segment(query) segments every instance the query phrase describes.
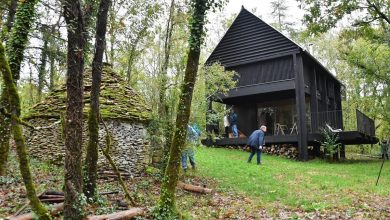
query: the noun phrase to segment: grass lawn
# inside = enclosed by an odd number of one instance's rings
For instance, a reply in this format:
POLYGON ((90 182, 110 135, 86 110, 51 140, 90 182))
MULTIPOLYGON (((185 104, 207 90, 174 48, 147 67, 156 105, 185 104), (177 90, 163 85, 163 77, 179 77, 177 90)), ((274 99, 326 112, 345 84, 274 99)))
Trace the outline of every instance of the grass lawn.
MULTIPOLYGON (((243 219, 247 220, 260 219, 390 219, 390 162, 386 162, 378 186, 374 185, 382 162, 378 160, 360 161, 351 161, 331 164, 318 160, 303 162, 294 161, 274 156, 263 155, 264 165, 248 164, 247 160, 249 153, 244 151, 215 148, 197 147, 195 157, 197 164, 197 170, 192 170, 184 174, 180 173, 180 181, 202 186, 204 185, 215 190, 213 194, 198 194, 178 189, 176 193, 177 207, 186 219, 243 219)), ((13 214, 26 203, 24 186, 20 175, 17 161, 13 152, 10 159, 8 176, 0 177, 0 219, 13 214)), ((139 177, 126 180, 127 187, 139 205, 146 208, 146 215, 140 219, 151 219, 150 212, 157 203, 160 193, 161 174, 146 173, 139 177)), ((62 191, 63 183, 63 167, 50 164, 31 158, 31 166, 38 193, 48 190, 62 191)), ((87 214, 100 214, 111 213, 119 210, 118 201, 125 201, 123 191, 116 180, 98 179, 98 192, 118 191, 118 194, 103 196, 99 197, 99 203, 87 207, 87 214)), ((29 212, 28 207, 24 212, 29 212)))
POLYGON ((353 161, 349 161, 331 164, 321 160, 313 160, 306 162, 294 161, 280 157, 263 154, 262 159, 263 165, 260 166, 256 165, 256 155, 253 159, 251 164, 247 163, 249 152, 219 148, 211 148, 199 147, 196 151, 196 160, 198 165, 197 176, 208 178, 213 178, 219 183, 218 188, 219 192, 232 191, 241 193, 259 202, 260 206, 269 209, 278 206, 286 206, 291 209, 298 208, 305 211, 320 211, 326 209, 340 208, 342 209, 361 204, 380 198, 390 198, 390 162, 386 161, 384 165, 378 186, 375 186, 376 181, 381 164, 381 160, 353 161))

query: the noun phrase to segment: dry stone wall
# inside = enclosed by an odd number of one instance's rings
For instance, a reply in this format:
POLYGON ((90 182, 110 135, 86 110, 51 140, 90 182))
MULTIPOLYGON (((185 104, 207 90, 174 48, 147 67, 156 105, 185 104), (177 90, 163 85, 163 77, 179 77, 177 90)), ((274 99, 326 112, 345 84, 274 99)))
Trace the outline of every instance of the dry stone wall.
MULTIPOLYGON (((147 132, 145 127, 143 124, 135 123, 131 124, 125 121, 113 120, 107 120, 105 122, 111 134, 113 140, 111 145, 110 154, 118 167, 131 173, 134 175, 140 174, 150 162, 150 147, 148 141, 146 140, 147 132)), ((49 128, 33 131, 29 129, 25 130, 27 145, 28 143, 30 155, 39 159, 57 164, 63 164, 65 154, 63 132, 62 124, 57 124, 49 128)), ((28 121, 35 126, 46 127, 52 125, 59 119, 48 119, 36 118, 28 121)), ((99 150, 99 158, 98 163, 99 169, 111 169, 108 162, 99 150)), ((99 131, 99 143, 101 147, 105 147, 105 139, 106 133, 104 128, 101 124, 99 131)), ((85 157, 85 150, 88 143, 87 130, 87 123, 84 123, 83 133, 84 155, 85 157)))

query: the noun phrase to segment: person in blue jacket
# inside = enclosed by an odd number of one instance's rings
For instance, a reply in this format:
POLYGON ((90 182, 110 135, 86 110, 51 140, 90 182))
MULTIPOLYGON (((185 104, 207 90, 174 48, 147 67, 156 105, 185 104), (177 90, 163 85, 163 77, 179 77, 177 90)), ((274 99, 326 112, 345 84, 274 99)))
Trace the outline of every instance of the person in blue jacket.
POLYGON ((182 167, 185 173, 188 167, 187 164, 187 156, 193 169, 195 169, 196 165, 194 157, 194 147, 198 145, 199 145, 198 141, 201 134, 200 130, 197 124, 193 123, 192 125, 188 125, 187 130, 187 135, 186 139, 185 147, 182 153, 182 167))
POLYGON ((251 149, 251 153, 248 159, 248 163, 250 163, 254 155, 257 154, 257 164, 259 165, 263 164, 261 162, 261 153, 265 143, 265 133, 267 130, 266 126, 262 125, 259 129, 254 131, 249 137, 247 145, 249 145, 251 149))

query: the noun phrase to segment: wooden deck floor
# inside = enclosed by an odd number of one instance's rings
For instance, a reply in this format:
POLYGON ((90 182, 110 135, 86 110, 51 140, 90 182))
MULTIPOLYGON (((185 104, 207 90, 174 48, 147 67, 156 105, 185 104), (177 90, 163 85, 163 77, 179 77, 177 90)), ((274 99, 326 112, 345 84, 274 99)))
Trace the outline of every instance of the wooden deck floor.
MULTIPOLYGON (((374 144, 378 142, 378 138, 369 136, 357 131, 345 131, 343 132, 339 132, 339 139, 341 143, 346 145, 369 144, 374 144)), ((298 144, 298 135, 279 135, 277 136, 266 136, 265 139, 266 145, 281 144, 298 144)), ((220 146, 229 146, 227 145, 236 146, 241 146, 246 145, 247 141, 247 137, 243 138, 228 138, 216 139, 213 145, 220 146)), ((322 134, 318 133, 308 133, 308 144, 311 145, 319 144, 322 139, 323 139, 322 134)), ((207 145, 205 139, 201 142, 207 145)))

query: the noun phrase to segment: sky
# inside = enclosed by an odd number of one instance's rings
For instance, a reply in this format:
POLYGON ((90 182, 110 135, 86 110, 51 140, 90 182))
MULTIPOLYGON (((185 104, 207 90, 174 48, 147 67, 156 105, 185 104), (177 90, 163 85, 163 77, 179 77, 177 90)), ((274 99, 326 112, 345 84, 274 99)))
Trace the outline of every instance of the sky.
MULTIPOLYGON (((250 11, 256 10, 255 14, 263 19, 263 20, 268 23, 273 21, 270 15, 272 11, 271 6, 271 4, 272 0, 230 0, 228 4, 225 6, 224 11, 229 14, 236 13, 240 11, 242 5, 243 7, 250 11)), ((298 8, 298 2, 295 0, 285 0, 286 4, 288 5, 289 9, 288 15, 295 21, 297 22, 302 18, 303 12, 303 11, 298 8)))

